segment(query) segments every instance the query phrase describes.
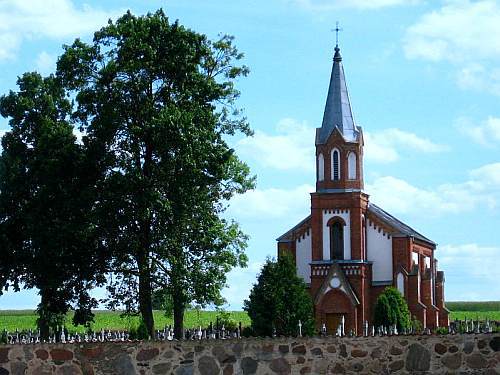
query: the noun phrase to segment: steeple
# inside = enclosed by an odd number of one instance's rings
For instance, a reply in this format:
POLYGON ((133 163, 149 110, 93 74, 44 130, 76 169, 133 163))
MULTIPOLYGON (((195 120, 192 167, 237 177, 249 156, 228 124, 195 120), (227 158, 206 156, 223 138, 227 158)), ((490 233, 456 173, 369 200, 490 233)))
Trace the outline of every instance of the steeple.
POLYGON ((324 144, 336 126, 346 141, 357 141, 359 133, 356 128, 353 117, 345 77, 340 50, 337 43, 335 50, 332 71, 322 125, 317 131, 316 138, 316 144, 324 144))

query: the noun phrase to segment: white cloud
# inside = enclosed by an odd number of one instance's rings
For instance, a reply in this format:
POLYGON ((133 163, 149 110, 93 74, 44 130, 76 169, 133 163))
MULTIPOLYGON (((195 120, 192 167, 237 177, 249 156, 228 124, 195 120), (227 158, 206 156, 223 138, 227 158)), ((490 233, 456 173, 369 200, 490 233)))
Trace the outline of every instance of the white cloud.
POLYGON ((469 119, 465 118, 461 118, 457 120, 455 125, 461 133, 470 138, 474 141, 484 146, 489 146, 500 145, 500 118, 493 117, 489 116, 488 119, 479 124, 475 124, 469 119))
POLYGON ((448 147, 444 145, 437 144, 426 138, 422 138, 411 132, 406 132, 396 128, 391 128, 373 133, 367 132, 364 134, 365 138, 365 150, 366 158, 376 162, 387 163, 399 160, 400 153, 409 150, 424 153, 435 153, 447 151, 448 147))
POLYGON ((448 1, 439 9, 425 14, 413 25, 408 28, 403 39, 403 45, 407 58, 414 59, 418 58, 434 62, 447 61, 456 67, 456 78, 458 86, 463 89, 470 89, 489 93, 500 96, 500 70, 497 66, 500 54, 500 5, 497 1, 487 0, 478 1, 460 0, 448 1))
POLYGON ((50 54, 45 51, 43 51, 37 56, 36 60, 35 64, 36 64, 37 71, 43 75, 47 75, 51 73, 55 68, 56 64, 56 56, 50 54))
POLYGON ((475 61, 482 59, 500 58, 500 12, 500 5, 495 1, 488 0, 478 1, 459 0, 457 1, 448 1, 438 10, 433 11, 422 16, 417 23, 408 28, 404 40, 404 47, 406 54, 409 58, 421 58, 433 61, 449 60, 453 62, 462 61, 475 61))
POLYGON ((0 4, 0 60, 10 59, 14 58, 23 40, 46 38, 56 39, 74 37, 96 30, 105 24, 107 21, 123 11, 114 11, 110 12, 93 8, 87 5, 79 8, 74 5, 71 0, 2 0, 0 4))
POLYGON ((414 186, 403 180, 390 176, 379 177, 365 187, 370 196, 372 201, 390 212, 395 214, 420 215, 423 211, 428 215, 439 215, 451 213, 453 214, 470 211, 481 206, 492 210, 500 204, 500 163, 492 163, 473 170, 469 172, 469 178, 466 182, 458 184, 442 184, 435 188, 422 188, 414 186))
POLYGON ((459 69, 456 75, 458 86, 462 89, 470 89, 481 92, 487 92, 500 97, 500 69, 495 67, 487 68, 482 64, 476 63, 471 63, 459 69))
POLYGON ((271 218, 280 218, 293 216, 300 217, 309 211, 310 203, 309 194, 316 189, 311 185, 304 184, 291 189, 281 189, 277 188, 261 189, 256 189, 235 197, 231 200, 229 210, 230 214, 239 217, 262 218, 262 217, 271 218))
POLYGON ((257 275, 259 274, 264 263, 262 262, 250 262, 247 268, 238 268, 234 269, 228 274, 227 281, 227 287, 222 290, 222 296, 227 300, 228 309, 235 310, 242 310, 243 301, 248 298, 251 287, 257 280, 257 275))
MULTIPOLYGON (((265 167, 281 170, 315 171, 315 165, 315 128, 310 126, 304 121, 300 122, 290 118, 284 118, 277 123, 276 134, 271 134, 258 130, 253 137, 241 139, 236 146, 243 157, 255 160, 265 167)), ((409 151, 417 151, 421 153, 436 153, 448 150, 447 146, 435 143, 428 139, 420 137, 413 133, 395 128, 391 128, 372 133, 368 132, 364 133, 365 141, 365 157, 370 160, 381 163, 389 163, 399 160, 400 154, 409 151)))
POLYGON ((366 10, 384 8, 393 6, 410 5, 418 3, 418 0, 291 0, 291 2, 309 11, 326 11, 349 8, 351 9, 366 10))
POLYGON ((492 266, 498 263, 498 259, 500 255, 500 247, 490 246, 482 246, 472 243, 471 244, 438 246, 437 255, 439 261, 438 268, 445 270, 445 277, 447 282, 445 288, 446 294, 453 294, 453 300, 491 300, 491 296, 500 295, 500 287, 498 283, 500 279, 500 267, 492 266), (476 286, 474 292, 470 291, 472 285, 476 286))
POLYGON ((284 118, 277 123, 276 130, 277 135, 271 135, 259 130, 256 131, 253 137, 241 139, 236 146, 243 156, 253 158, 266 167, 284 170, 297 169, 311 171, 315 169, 314 157, 315 153, 314 144, 314 139, 315 129, 308 126, 306 122, 302 122, 289 118, 284 118))

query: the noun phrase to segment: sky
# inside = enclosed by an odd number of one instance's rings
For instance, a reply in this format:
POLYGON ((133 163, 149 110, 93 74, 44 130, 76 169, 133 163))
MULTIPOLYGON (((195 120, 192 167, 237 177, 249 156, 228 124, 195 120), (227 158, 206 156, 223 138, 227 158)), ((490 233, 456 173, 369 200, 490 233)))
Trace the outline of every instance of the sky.
MULTIPOLYGON (((365 139, 365 189, 371 200, 437 243, 436 257, 445 273, 445 295, 447 300, 500 300, 500 242, 498 234, 500 216, 500 1, 432 0, 192 0, 154 1, 0 0, 0 94, 16 88, 16 77, 27 71, 52 72, 63 44, 69 44, 77 37, 90 41, 93 32, 129 9, 136 14, 144 14, 162 7, 170 18, 213 39, 220 33, 231 34, 251 71, 249 76, 237 82, 242 97, 238 100, 256 134, 251 138, 235 137, 229 142, 257 176, 256 189, 234 199, 226 215, 236 220, 250 237, 248 250, 249 266, 231 272, 224 293, 228 309, 240 309, 265 259, 276 255, 276 238, 309 214, 310 196, 315 184, 314 129, 321 125, 332 63, 336 20, 341 24, 340 45, 355 121, 363 128, 365 139)), ((33 308, 40 302, 35 290, 8 294, 0 297, 0 309, 33 308)), ((8 129, 8 120, 0 118, 0 135, 8 129)))

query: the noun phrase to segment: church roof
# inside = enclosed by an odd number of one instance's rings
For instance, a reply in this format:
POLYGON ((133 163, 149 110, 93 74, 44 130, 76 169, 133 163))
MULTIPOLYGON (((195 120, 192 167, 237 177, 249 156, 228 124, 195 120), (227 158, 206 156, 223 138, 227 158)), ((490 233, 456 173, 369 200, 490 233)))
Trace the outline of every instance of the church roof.
MULTIPOLYGON (((436 243, 424 236, 406 224, 396 218, 381 208, 370 202, 368 205, 368 211, 374 215, 379 219, 395 230, 395 235, 399 235, 410 236, 434 246, 436 246, 436 243)), ((289 242, 295 240, 295 233, 304 225, 309 225, 310 215, 309 215, 295 226, 285 233, 276 239, 279 242, 289 242)))
POLYGON ((368 206, 368 211, 370 212, 386 223, 400 233, 404 235, 411 236, 417 239, 428 243, 436 247, 436 243, 421 234, 406 224, 402 222, 381 208, 370 202, 368 206))
POLYGON ((298 230, 310 220, 311 216, 311 214, 304 219, 288 231, 276 239, 276 241, 281 242, 288 242, 293 241, 295 240, 294 235, 294 233, 298 230))
POLYGON ((342 63, 342 59, 338 45, 335 48, 334 59, 329 87, 322 125, 320 129, 317 129, 316 136, 316 144, 324 144, 335 128, 337 128, 347 141, 353 141, 357 140, 358 132, 354 121, 342 63))

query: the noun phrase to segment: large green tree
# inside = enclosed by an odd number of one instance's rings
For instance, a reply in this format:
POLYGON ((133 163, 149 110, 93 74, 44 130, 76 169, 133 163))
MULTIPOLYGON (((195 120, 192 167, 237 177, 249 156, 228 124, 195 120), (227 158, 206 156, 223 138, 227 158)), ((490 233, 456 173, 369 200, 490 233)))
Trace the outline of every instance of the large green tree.
POLYGON ((220 301, 220 290, 225 282, 225 274, 234 266, 244 266, 246 238, 236 224, 221 218, 229 200, 235 193, 242 193, 254 185, 248 167, 238 159, 225 140, 237 132, 250 135, 249 125, 234 106, 239 93, 235 88, 236 79, 247 74, 247 68, 237 63, 243 56, 234 47, 232 38, 223 36, 215 42, 168 19, 161 10, 140 18, 128 13, 95 33, 91 45, 78 40, 66 48, 57 65, 57 75, 75 95, 77 105, 73 118, 85 135, 84 139, 101 173, 97 183, 99 190, 96 196, 97 224, 101 241, 112 256, 111 305, 124 304, 131 309, 138 308, 149 333, 153 335, 152 291, 162 286, 172 294, 176 335, 181 335, 184 308, 191 300, 202 304, 220 301))
POLYGON ((41 297, 38 322, 43 337, 47 337, 49 328, 59 324, 69 308, 76 308, 75 323, 86 323, 92 319, 91 309, 97 305, 97 301, 89 296, 88 290, 104 281, 103 260, 92 224, 93 182, 96 174, 92 164, 88 164, 82 145, 78 144, 69 119, 71 105, 59 80, 52 76, 45 78, 36 73, 27 73, 18 79, 19 90, 0 97, 0 115, 9 118, 10 129, 2 139, 2 151, 0 162, 0 294, 3 288, 37 288, 41 297))
POLYGON ((288 255, 282 255, 275 261, 268 259, 262 268, 257 280, 250 293, 249 299, 244 301, 244 309, 248 314, 252 322, 253 333, 260 336, 271 336, 275 328, 277 335, 296 336, 299 331, 298 322, 302 323, 302 332, 305 336, 314 334, 314 326, 313 305, 311 297, 307 291, 305 282, 297 274, 294 259, 288 255))

